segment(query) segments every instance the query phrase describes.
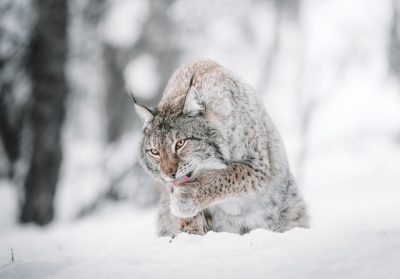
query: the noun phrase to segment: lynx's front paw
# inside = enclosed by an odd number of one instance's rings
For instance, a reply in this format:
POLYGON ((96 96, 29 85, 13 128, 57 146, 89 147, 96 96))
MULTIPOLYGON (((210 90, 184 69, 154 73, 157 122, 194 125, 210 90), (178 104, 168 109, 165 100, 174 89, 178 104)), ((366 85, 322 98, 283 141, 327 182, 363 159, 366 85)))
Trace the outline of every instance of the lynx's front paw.
MULTIPOLYGON (((196 188, 191 185, 186 184, 183 186, 175 186, 173 191, 170 195, 170 205, 171 211, 176 217, 183 218, 188 218, 196 216, 201 210, 199 206, 196 201, 196 188)), ((193 183, 188 183, 191 184, 193 183)))

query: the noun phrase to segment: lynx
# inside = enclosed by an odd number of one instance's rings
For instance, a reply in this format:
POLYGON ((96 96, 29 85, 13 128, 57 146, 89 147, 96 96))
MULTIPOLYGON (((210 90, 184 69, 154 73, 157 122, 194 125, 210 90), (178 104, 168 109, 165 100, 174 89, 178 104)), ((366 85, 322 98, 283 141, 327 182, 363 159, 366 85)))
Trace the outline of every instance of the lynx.
POLYGON ((252 88, 236 76, 213 61, 204 60, 181 66, 172 76, 156 109, 150 109, 134 101, 134 106, 144 125, 140 151, 141 163, 145 170, 163 185, 162 190, 158 223, 160 236, 171 236, 181 232, 204 235, 207 231, 226 232, 244 234, 255 228, 263 228, 274 231, 283 232, 295 227, 308 227, 308 218, 305 205, 289 168, 283 144, 281 138, 252 88))

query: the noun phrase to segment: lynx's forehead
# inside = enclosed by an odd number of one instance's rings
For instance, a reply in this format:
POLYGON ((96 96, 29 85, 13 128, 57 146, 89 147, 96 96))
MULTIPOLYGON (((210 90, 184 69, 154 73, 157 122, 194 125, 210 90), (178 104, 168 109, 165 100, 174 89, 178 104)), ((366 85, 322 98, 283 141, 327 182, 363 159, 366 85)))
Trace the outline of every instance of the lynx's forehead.
POLYGON ((186 135, 183 130, 181 126, 177 120, 159 119, 162 117, 155 117, 154 122, 151 126, 147 134, 147 144, 156 147, 162 147, 160 146, 170 145, 174 143, 179 139, 186 137, 186 135))
POLYGON ((155 147, 159 147, 172 144, 172 143, 176 141, 176 132, 172 129, 167 130, 165 129, 161 130, 157 129, 154 129, 153 132, 148 135, 147 145, 149 145, 155 147))

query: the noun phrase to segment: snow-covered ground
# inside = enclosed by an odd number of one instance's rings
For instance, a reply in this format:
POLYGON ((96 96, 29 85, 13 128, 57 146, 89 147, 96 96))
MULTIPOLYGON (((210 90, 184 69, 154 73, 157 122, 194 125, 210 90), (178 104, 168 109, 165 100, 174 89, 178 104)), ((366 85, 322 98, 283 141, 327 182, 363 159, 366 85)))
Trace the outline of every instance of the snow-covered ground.
POLYGON ((338 224, 332 227, 309 229, 295 229, 283 234, 274 233, 259 229, 243 236, 226 233, 208 233, 205 237, 181 234, 171 241, 167 238, 154 238, 152 223, 154 219, 150 212, 127 214, 128 210, 123 218, 110 214, 99 223, 88 220, 79 224, 67 226, 56 226, 43 232, 34 228, 19 233, 11 232, 2 235, 0 278, 193 278, 267 278, 399 278, 400 270, 398 266, 400 254, 400 225, 394 222, 381 225, 364 225, 353 227, 348 227, 338 224), (14 248, 15 263, 10 262, 10 247, 14 248))
MULTIPOLYGON (((309 205, 312 222, 312 229, 294 229, 285 233, 275 233, 260 229, 255 230, 243 236, 227 233, 210 232, 205 236, 181 234, 173 239, 156 237, 156 209, 138 209, 126 203, 108 205, 94 215, 78 221, 60 222, 43 229, 33 226, 18 226, 7 224, 5 218, 13 212, 9 203, 7 215, 1 215, 3 225, 0 229, 0 278, 189 278, 290 278, 400 278, 400 204, 398 200, 400 196, 399 178, 400 150, 397 146, 386 143, 379 149, 375 140, 373 148, 368 142, 361 144, 363 150, 371 149, 369 161, 361 156, 358 161, 349 159, 360 150, 344 150, 326 154, 325 161, 315 160, 309 167, 319 179, 309 180, 302 189, 309 205), (12 263, 12 250, 14 259, 12 263)), ((4 184, 2 195, 12 197, 11 193, 4 184)))

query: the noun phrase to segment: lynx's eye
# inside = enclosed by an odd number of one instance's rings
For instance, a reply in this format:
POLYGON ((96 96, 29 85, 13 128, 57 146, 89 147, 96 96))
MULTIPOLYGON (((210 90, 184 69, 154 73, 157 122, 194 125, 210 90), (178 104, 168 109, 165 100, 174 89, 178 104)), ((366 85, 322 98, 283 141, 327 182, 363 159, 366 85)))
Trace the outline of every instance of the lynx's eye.
POLYGON ((182 139, 181 139, 177 141, 175 147, 176 150, 178 150, 184 147, 184 146, 186 142, 186 140, 182 139))
POLYGON ((158 150, 154 148, 150 149, 149 151, 152 156, 158 157, 159 155, 159 150, 158 150))

